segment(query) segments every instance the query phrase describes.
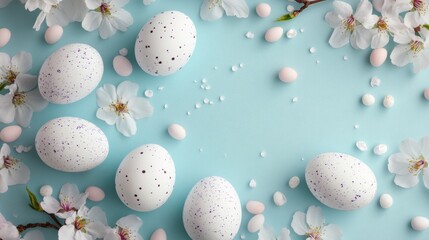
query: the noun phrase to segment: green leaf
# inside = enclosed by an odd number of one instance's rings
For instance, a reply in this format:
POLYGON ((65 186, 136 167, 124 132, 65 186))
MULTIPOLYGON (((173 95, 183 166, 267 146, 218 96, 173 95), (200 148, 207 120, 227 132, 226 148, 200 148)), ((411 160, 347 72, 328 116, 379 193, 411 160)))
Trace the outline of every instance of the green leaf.
POLYGON ((38 211, 42 212, 43 210, 38 201, 37 198, 34 193, 33 194, 27 186, 26 190, 29 198, 30 203, 29 204, 30 207, 35 210, 38 211))
POLYGON ((424 24, 423 27, 424 28, 428 30, 429 30, 429 24, 424 24))
POLYGON ((290 20, 296 17, 297 16, 293 13, 289 13, 287 14, 286 14, 276 19, 276 21, 285 21, 290 20))
POLYGON ((7 83, 6 82, 2 82, 1 84, 0 82, 0 91, 2 91, 7 85, 7 83))

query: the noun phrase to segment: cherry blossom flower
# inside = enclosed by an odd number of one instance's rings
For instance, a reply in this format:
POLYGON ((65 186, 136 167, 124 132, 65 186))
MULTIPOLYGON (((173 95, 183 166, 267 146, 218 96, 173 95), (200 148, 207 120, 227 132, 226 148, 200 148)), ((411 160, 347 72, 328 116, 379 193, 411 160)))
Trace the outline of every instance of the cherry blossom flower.
POLYGON ((85 205, 88 194, 86 193, 80 193, 76 184, 65 183, 62 187, 60 191, 59 198, 59 202, 51 196, 45 196, 41 202, 41 206, 47 213, 54 214, 62 219, 66 219, 71 216, 82 207, 85 205))
MULTIPOLYGON (((11 239, 19 239, 19 233, 16 227, 10 222, 5 219, 4 217, 0 212, 0 239, 8 240, 11 239)), ((0 180, 0 185, 1 183, 1 178, 0 180)))
POLYGON ((264 225, 260 230, 258 233, 258 240, 291 240, 290 235, 290 231, 286 228, 282 228, 279 236, 277 237, 275 236, 274 231, 271 227, 264 225))
POLYGON ((33 89, 37 84, 37 76, 31 75, 26 73, 32 68, 32 57, 30 53, 24 52, 20 52, 11 58, 8 54, 0 52, 0 90, 5 86, 11 85, 18 81, 22 82, 20 84, 27 89, 33 89))
POLYGON ((4 193, 7 192, 9 186, 20 184, 24 184, 28 182, 30 178, 30 171, 26 165, 19 160, 14 158, 15 157, 10 156, 10 149, 9 145, 4 143, 0 150, 0 193, 4 193))
POLYGON ((425 29, 421 29, 419 33, 422 37, 415 35, 414 30, 410 29, 400 34, 395 34, 394 41, 399 44, 392 50, 390 57, 392 64, 401 67, 406 65, 413 62, 413 71, 416 73, 429 66, 429 31, 425 29))
POLYGON ((147 99, 141 97, 137 97, 139 86, 135 83, 128 81, 124 81, 118 85, 117 90, 112 84, 106 84, 97 90, 97 103, 100 108, 98 109, 96 114, 97 118, 104 120, 107 124, 112 125, 116 124, 117 130, 125 136, 129 137, 136 134, 137 130, 135 119, 139 119, 151 116, 153 112, 153 108, 147 99))
POLYGON ((398 14, 403 12, 407 12, 404 17, 404 24, 412 28, 415 28, 421 25, 429 23, 429 5, 427 1, 425 0, 396 0, 394 5, 395 13, 398 14))
POLYGON ((141 219, 138 217, 134 215, 128 215, 128 216, 120 218, 116 223, 116 227, 114 228, 110 228, 106 231, 106 235, 104 236, 104 240, 143 240, 142 236, 138 233, 139 230, 143 223, 141 219))
POLYGON ((216 20, 222 17, 224 10, 227 16, 234 16, 238 18, 247 18, 249 14, 249 8, 245 0, 203 0, 200 10, 200 16, 202 20, 211 21, 216 20))
POLYGON ((82 27, 87 31, 93 31, 98 29, 100 37, 103 39, 106 39, 114 35, 118 30, 125 32, 129 26, 133 24, 133 18, 131 14, 123 9, 121 8, 128 3, 128 0, 85 0, 86 5, 91 11, 88 12, 82 22, 82 27))
POLYGON ((367 0, 361 0, 354 14, 352 7, 346 2, 336 0, 333 2, 334 12, 328 12, 325 16, 325 21, 334 29, 328 43, 334 48, 338 48, 342 47, 350 42, 352 47, 358 49, 366 49, 370 44, 371 39, 370 29, 375 25, 378 19, 377 15, 372 15, 372 4, 367 0))
POLYGON ((323 217, 321 207, 311 206, 307 209, 307 214, 301 212, 297 212, 293 215, 293 219, 291 225, 296 234, 306 236, 306 240, 337 240, 341 239, 342 234, 340 230, 337 225, 331 224, 327 225, 323 217))
POLYGON ((98 207, 94 207, 89 210, 86 206, 82 206, 77 212, 73 212, 71 216, 66 219, 65 225, 60 228, 58 234, 58 240, 93 240, 99 238, 103 238, 106 230, 107 220, 105 213, 98 207))
POLYGON ((429 189, 429 170, 428 166, 429 152, 429 135, 417 142, 411 139, 406 139, 401 142, 400 148, 400 152, 391 155, 388 160, 388 170, 392 173, 396 174, 394 179, 394 183, 399 186, 405 188, 409 188, 413 187, 417 185, 419 181, 419 174, 422 173, 423 177, 424 186, 429 189))

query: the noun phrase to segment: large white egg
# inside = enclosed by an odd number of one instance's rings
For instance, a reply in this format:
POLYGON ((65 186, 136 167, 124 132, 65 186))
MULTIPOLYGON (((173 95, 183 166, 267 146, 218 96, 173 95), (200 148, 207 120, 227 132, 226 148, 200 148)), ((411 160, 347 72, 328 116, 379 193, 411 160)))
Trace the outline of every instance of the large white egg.
POLYGON ((82 99, 91 93, 96 87, 102 78, 104 68, 102 58, 96 49, 86 44, 75 43, 77 44, 73 44, 67 45, 57 50, 46 59, 41 68, 39 75, 38 84, 41 95, 49 102, 59 104, 66 104, 75 102, 82 99))
POLYGON ((237 193, 232 185, 225 179, 221 177, 213 176, 200 180, 191 190, 186 199, 183 211, 183 218, 184 226, 189 236, 194 240, 232 240, 236 235, 240 227, 242 215, 240 200, 237 193))
POLYGON ((139 33, 135 45, 135 53, 136 59, 140 67, 147 73, 154 76, 166 76, 174 73, 183 67, 189 60, 194 50, 196 43, 196 29, 194 24, 190 18, 181 12, 175 11, 166 11, 152 17, 143 27, 139 33))
POLYGON ((318 156, 309 162, 306 168, 305 176, 308 187, 314 196, 321 202, 329 207, 340 210, 352 210, 360 208, 366 205, 372 201, 376 193, 377 187, 377 181, 373 172, 365 163, 354 157, 343 153, 325 153, 318 156))
POLYGON ((163 205, 168 199, 172 193, 175 182, 175 166, 173 160, 167 151, 161 146, 154 144, 149 144, 138 147, 127 155, 123 160, 119 166, 116 175, 115 184, 117 193, 122 202, 128 207, 134 210, 144 212, 155 210, 163 205))
POLYGON ((52 168, 66 172, 80 172, 89 170, 94 168, 103 162, 107 157, 109 150, 109 146, 108 141, 104 133, 95 125, 90 122, 80 118, 72 117, 61 117, 49 121, 40 128, 36 136, 35 145, 37 152, 42 161, 52 168))

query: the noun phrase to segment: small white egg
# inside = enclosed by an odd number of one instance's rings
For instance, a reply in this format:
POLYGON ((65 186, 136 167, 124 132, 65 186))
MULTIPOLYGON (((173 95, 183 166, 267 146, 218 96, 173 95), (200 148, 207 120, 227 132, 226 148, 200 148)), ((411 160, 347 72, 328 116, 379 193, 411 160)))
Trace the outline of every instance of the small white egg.
POLYGON ((251 188, 255 188, 257 184, 255 180, 253 179, 251 179, 249 183, 249 187, 251 188))
POLYGON ((373 49, 370 55, 370 62, 372 66, 377 67, 381 66, 385 61, 387 57, 387 50, 384 48, 373 49))
POLYGON ((388 149, 387 145, 385 144, 379 144, 375 146, 373 150, 374 154, 378 155, 379 156, 380 156, 386 153, 388 149))
POLYGON ((97 202, 101 201, 105 198, 105 194, 103 190, 101 188, 94 186, 90 186, 86 188, 85 193, 88 193, 88 199, 92 201, 97 202))
POLYGON ((286 37, 290 39, 295 37, 297 36, 297 32, 296 29, 292 29, 294 28, 290 29, 289 29, 286 34, 286 37))
POLYGON ((265 219, 264 215, 260 214, 254 216, 249 220, 247 228, 249 232, 253 233, 258 231, 263 227, 265 220, 265 219))
POLYGON ((415 217, 411 220, 411 226, 414 230, 418 231, 422 231, 428 229, 429 227, 429 219, 425 217, 419 216, 415 217))
POLYGON ((367 151, 368 149, 367 145, 365 141, 360 140, 358 141, 357 141, 355 145, 356 145, 357 148, 361 151, 367 151))
POLYGON ((150 240, 167 240, 167 236, 165 230, 161 228, 159 228, 153 232, 150 238, 150 240))
POLYGON ((249 31, 250 32, 248 32, 245 34, 246 38, 251 39, 253 39, 255 35, 254 33, 249 31))
POLYGON ((426 88, 424 91, 424 95, 425 99, 429 101, 429 88, 426 88))
POLYGON ((372 77, 370 81, 370 86, 373 87, 379 87, 381 83, 381 80, 380 79, 376 77, 372 77))
POLYGON ((268 17, 271 13, 271 6, 267 3, 259 3, 256 7, 256 12, 259 17, 264 18, 268 17))
POLYGON ((126 48, 122 48, 121 50, 120 48, 119 54, 125 57, 128 53, 128 49, 126 48))
POLYGON ((283 67, 279 72, 278 76, 281 81, 285 83, 291 83, 293 82, 297 79, 298 75, 298 74, 295 69, 288 67, 283 67))
POLYGON ((298 176, 295 176, 291 177, 288 183, 289 187, 292 189, 294 189, 298 187, 300 183, 300 178, 298 176))
POLYGON ((178 124, 171 124, 168 128, 168 132, 171 137, 177 140, 182 140, 186 138, 186 131, 184 127, 178 124))
POLYGON ((393 200, 392 195, 384 193, 386 194, 382 194, 379 201, 381 207, 385 209, 390 208, 393 204, 393 200))
POLYGON ((116 73, 121 76, 125 77, 130 76, 133 70, 132 64, 130 62, 127 58, 121 55, 117 55, 119 56, 114 57, 113 62, 113 67, 116 73))
POLYGON ((372 106, 375 102, 375 97, 371 94, 368 93, 363 95, 361 100, 363 105, 368 106, 372 106))
POLYGON ((282 27, 273 27, 269 29, 265 32, 265 39, 266 41, 271 43, 276 42, 281 39, 282 35, 283 35, 283 31, 284 31, 282 27))
POLYGON ((4 128, 0 131, 0 140, 6 143, 14 142, 15 141, 20 137, 22 132, 22 128, 20 126, 16 125, 11 125, 13 126, 8 126, 4 128))
POLYGON ((48 185, 44 185, 40 188, 40 192, 41 196, 45 197, 47 196, 51 196, 53 192, 53 190, 52 186, 48 185))
POLYGON ((46 43, 51 44, 53 44, 59 41, 61 38, 63 34, 63 29, 62 27, 58 25, 53 25, 55 26, 48 27, 45 32, 45 35, 44 35, 46 43))
POLYGON ((5 28, 1 28, 0 31, 0 48, 5 46, 6 45, 7 45, 10 40, 11 36, 11 33, 9 29, 5 28))
POLYGON ((383 100, 383 104, 385 108, 389 108, 393 107, 394 103, 394 97, 391 95, 386 95, 383 100))
POLYGON ((246 208, 248 212, 255 215, 262 214, 264 212, 265 208, 264 204, 262 202, 258 201, 248 201, 246 204, 246 208))
POLYGON ((283 206, 287 201, 287 199, 285 195, 281 192, 278 191, 273 194, 273 200, 276 206, 283 206))

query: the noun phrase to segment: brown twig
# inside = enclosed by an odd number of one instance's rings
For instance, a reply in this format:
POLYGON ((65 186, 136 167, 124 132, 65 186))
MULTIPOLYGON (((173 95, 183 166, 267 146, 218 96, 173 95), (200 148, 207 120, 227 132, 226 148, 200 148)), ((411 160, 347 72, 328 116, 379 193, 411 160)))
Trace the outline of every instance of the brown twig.
POLYGON ((51 219, 53 219, 53 221, 58 225, 56 226, 60 227, 64 225, 60 223, 58 219, 55 215, 56 214, 52 214, 45 212, 47 211, 43 211, 47 214, 48 214, 51 219))
POLYGON ((22 225, 22 224, 17 226, 18 231, 21 233, 26 230, 31 228, 35 228, 39 227, 44 228, 52 228, 58 230, 59 230, 59 227, 49 222, 44 222, 46 223, 31 223, 26 225, 22 225))
POLYGON ((295 16, 296 16, 305 10, 305 9, 314 4, 324 1, 325 0, 317 0, 313 1, 303 0, 296 0, 297 4, 298 3, 304 4, 300 9, 296 10, 293 12, 295 16))

